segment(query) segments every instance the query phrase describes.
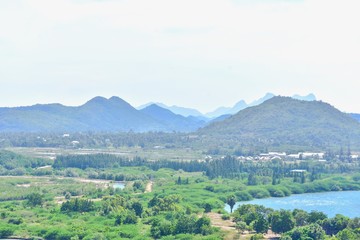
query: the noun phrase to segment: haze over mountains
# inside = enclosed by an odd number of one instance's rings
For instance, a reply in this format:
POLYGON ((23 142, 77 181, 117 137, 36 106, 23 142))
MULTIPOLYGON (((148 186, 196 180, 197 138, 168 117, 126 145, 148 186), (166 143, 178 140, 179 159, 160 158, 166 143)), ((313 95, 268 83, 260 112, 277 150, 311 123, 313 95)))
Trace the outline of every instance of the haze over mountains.
POLYGON ((0 108, 0 131, 5 132, 76 132, 80 131, 107 132, 125 132, 132 131, 136 132, 159 131, 169 132, 176 131, 185 132, 194 131, 201 127, 206 123, 193 117, 186 118, 180 115, 175 114, 168 110, 154 105, 149 106, 139 111, 125 101, 118 97, 112 97, 108 99, 101 97, 95 97, 83 105, 76 107, 70 107, 59 104, 38 104, 33 106, 10 108, 0 108))
MULTIPOLYGON (((186 117, 191 116, 204 117, 206 121, 206 118, 213 119, 219 117, 223 115, 231 115, 236 113, 246 108, 258 105, 275 96, 273 93, 266 93, 266 95, 261 98, 254 101, 248 104, 243 100, 241 100, 231 107, 220 107, 213 111, 208 113, 204 114, 195 109, 175 106, 168 106, 162 103, 153 103, 153 102, 142 105, 137 108, 140 109, 144 108, 152 104, 155 104, 163 108, 166 108, 174 113, 182 115, 186 117)), ((315 101, 317 96, 311 93, 305 96, 293 95, 292 98, 300 100, 311 101, 315 101)))
MULTIPOLYGON (((286 97, 275 97, 271 94, 267 94, 262 98, 249 104, 244 101, 240 101, 231 108, 221 108, 213 112, 213 116, 223 113, 227 113, 211 119, 201 116, 190 116, 186 117, 155 104, 148 105, 140 110, 136 109, 124 100, 118 97, 112 97, 108 99, 101 97, 95 97, 83 105, 75 107, 70 107, 59 104, 38 104, 33 106, 10 108, 0 108, 0 132, 105 132, 159 132, 193 132, 205 139, 209 137, 218 140, 227 138, 232 139, 245 140, 249 142, 284 143, 305 143, 309 145, 335 143, 344 144, 360 140, 360 123, 354 119, 359 115, 352 115, 341 112, 328 104, 315 101, 315 95, 286 97), (237 113, 231 114, 239 109, 237 113)), ((187 109, 176 107, 183 110, 187 109)))

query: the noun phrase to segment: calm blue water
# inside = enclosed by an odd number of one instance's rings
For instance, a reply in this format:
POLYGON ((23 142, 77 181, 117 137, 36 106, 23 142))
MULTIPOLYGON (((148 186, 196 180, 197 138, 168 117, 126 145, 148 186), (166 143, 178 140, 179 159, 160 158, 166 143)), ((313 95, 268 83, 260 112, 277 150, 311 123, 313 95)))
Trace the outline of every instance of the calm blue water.
POLYGON ((125 183, 120 182, 116 182, 113 184, 113 188, 116 189, 124 189, 125 187, 125 183))
MULTIPOLYGON (((277 210, 282 209, 292 210, 296 208, 305 210, 309 212, 313 210, 321 211, 328 215, 328 217, 333 217, 337 214, 341 214, 352 218, 355 217, 360 217, 360 191, 341 191, 339 192, 335 192, 315 193, 292 195, 288 197, 278 198, 257 199, 243 202, 238 202, 234 207, 234 211, 240 204, 256 204, 260 205, 277 210)), ((228 205, 226 205, 225 210, 230 212, 230 209, 228 205)))

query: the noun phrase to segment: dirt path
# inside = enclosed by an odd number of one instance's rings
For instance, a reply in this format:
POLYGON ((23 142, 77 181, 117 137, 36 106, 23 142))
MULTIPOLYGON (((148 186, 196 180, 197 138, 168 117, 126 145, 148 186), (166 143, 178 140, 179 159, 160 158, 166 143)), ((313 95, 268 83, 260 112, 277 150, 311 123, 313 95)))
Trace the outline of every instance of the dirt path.
POLYGON ((148 193, 152 192, 153 188, 153 181, 149 181, 146 186, 145 191, 144 193, 148 193))
POLYGON ((235 228, 235 223, 230 220, 224 220, 220 217, 223 215, 214 212, 210 212, 205 215, 209 217, 211 221, 211 225, 214 227, 220 228, 222 231, 226 232, 225 239, 226 240, 230 240, 241 239, 243 238, 239 238, 239 234, 237 232, 235 228))
MULTIPOLYGON (((231 219, 229 220, 224 220, 220 217, 223 215, 217 213, 211 212, 206 214, 211 220, 211 222, 212 226, 220 228, 222 231, 226 232, 225 240, 243 240, 251 238, 249 237, 254 233, 246 231, 244 233, 240 234, 235 228, 235 224, 231 219)), ((276 234, 269 230, 267 234, 264 235, 264 239, 279 239, 280 235, 276 234)))
POLYGON ((211 220, 211 222, 214 227, 218 227, 222 230, 227 230, 225 231, 231 230, 235 231, 235 223, 230 220, 224 220, 220 217, 223 215, 217 213, 211 212, 206 214, 211 220))

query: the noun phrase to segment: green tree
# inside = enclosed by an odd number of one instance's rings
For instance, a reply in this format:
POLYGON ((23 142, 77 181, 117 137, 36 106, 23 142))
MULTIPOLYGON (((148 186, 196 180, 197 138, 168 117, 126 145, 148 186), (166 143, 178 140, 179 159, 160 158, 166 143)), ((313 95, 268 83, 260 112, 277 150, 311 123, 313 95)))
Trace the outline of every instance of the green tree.
POLYGON ((70 200, 71 196, 71 193, 70 192, 66 192, 65 194, 65 198, 66 200, 70 200))
POLYGON ((269 227, 269 223, 268 222, 263 216, 259 215, 256 219, 253 224, 253 229, 258 233, 267 233, 269 227))
POLYGON ((194 232, 196 228, 196 224, 197 220, 195 216, 191 215, 181 215, 177 220, 175 227, 175 232, 176 234, 187 233, 194 233, 194 232))
POLYGON ((230 208, 230 212, 232 213, 234 205, 236 204, 236 197, 233 195, 229 196, 228 197, 226 203, 228 204, 230 208))
POLYGON ((293 215, 295 219, 296 225, 297 226, 304 226, 308 224, 309 220, 309 213, 306 212, 306 211, 298 209, 294 209, 293 211, 293 215))
POLYGON ((134 211, 126 210, 125 211, 121 213, 121 214, 117 216, 115 221, 115 225, 130 224, 136 224, 138 220, 138 219, 134 211))
POLYGON ((245 230, 247 230, 248 227, 246 223, 242 221, 238 221, 238 223, 237 221, 235 227, 238 232, 242 234, 245 230))
POLYGON ((42 206, 44 199, 43 201, 43 196, 39 193, 32 193, 27 196, 27 204, 32 207, 38 206, 42 206))
POLYGON ((309 223, 316 223, 318 221, 323 220, 327 218, 327 215, 322 212, 316 211, 311 211, 309 214, 309 215, 308 219, 309 223))
POLYGON ((287 236, 291 238, 289 239, 296 240, 305 240, 309 239, 314 240, 324 240, 326 236, 325 232, 320 225, 316 224, 310 224, 310 225, 299 227, 298 227, 287 233, 283 236, 287 236))
POLYGON ((200 218, 196 221, 196 227, 194 233, 198 234, 207 235, 211 234, 213 231, 211 227, 211 223, 210 218, 204 216, 200 218))
POLYGON ((359 238, 359 236, 358 236, 353 232, 349 229, 345 229, 341 231, 335 236, 340 240, 358 240, 359 238))
POLYGON ((320 224, 325 231, 327 235, 335 235, 339 232, 347 227, 350 220, 349 218, 344 216, 340 214, 337 214, 334 218, 326 219, 322 220, 320 224))
POLYGON ((0 237, 2 238, 6 238, 12 235, 13 235, 14 231, 14 229, 10 227, 6 227, 0 226, 0 237))
POLYGON ((177 185, 181 185, 182 183, 181 177, 179 176, 176 182, 177 185))
POLYGON ((209 203, 205 203, 204 206, 204 212, 207 213, 211 212, 212 208, 212 205, 209 203))
POLYGON ((291 211, 285 210, 281 209, 283 210, 278 211, 274 211, 271 215, 270 220, 271 218, 271 228, 273 232, 278 233, 283 233, 289 231, 293 229, 295 225, 295 221, 293 216, 292 215, 291 211))
POLYGON ((143 207, 141 203, 139 202, 136 202, 132 203, 131 207, 134 211, 136 215, 136 216, 141 217, 141 216, 143 212, 143 207))

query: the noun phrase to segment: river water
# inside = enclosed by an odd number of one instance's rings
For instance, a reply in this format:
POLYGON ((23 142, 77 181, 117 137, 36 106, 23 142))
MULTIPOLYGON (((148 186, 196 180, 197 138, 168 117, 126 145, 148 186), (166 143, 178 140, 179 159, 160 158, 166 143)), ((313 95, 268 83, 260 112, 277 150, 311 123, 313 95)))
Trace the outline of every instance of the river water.
MULTIPOLYGON (((238 202, 234 207, 234 211, 240 204, 256 204, 260 205, 277 210, 282 209, 292 210, 296 208, 298 209, 302 209, 309 212, 313 210, 324 212, 328 217, 332 217, 337 214, 341 214, 352 218, 356 217, 360 217, 360 191, 340 191, 338 192, 333 192, 315 193, 292 195, 288 197, 278 198, 255 199, 250 201, 238 202)), ((225 210, 229 212, 231 210, 227 204, 225 210)))

